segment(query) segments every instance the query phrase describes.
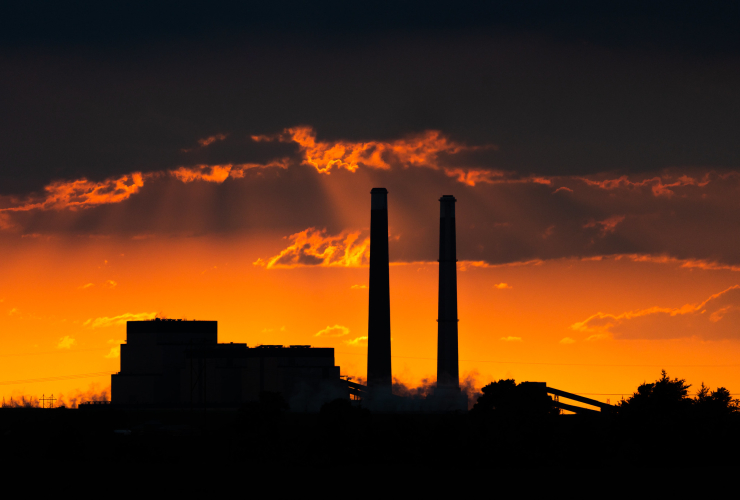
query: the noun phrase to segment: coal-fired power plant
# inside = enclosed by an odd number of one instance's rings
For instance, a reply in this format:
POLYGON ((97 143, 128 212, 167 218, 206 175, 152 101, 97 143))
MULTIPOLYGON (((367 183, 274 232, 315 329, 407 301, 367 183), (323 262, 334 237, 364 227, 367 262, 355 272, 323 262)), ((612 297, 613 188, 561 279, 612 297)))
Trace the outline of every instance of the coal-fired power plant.
MULTIPOLYGON (((292 411, 315 412, 338 399, 348 400, 380 412, 424 411, 429 412, 466 411, 469 403, 467 391, 461 391, 459 374, 455 197, 447 194, 440 198, 437 382, 433 393, 423 398, 419 396, 402 397, 392 393, 390 298, 389 283, 388 193, 385 188, 372 188, 371 193, 371 209, 369 278, 367 385, 352 382, 350 377, 340 375, 340 367, 335 365, 333 348, 316 348, 306 345, 258 345, 250 348, 244 343, 218 343, 217 322, 156 318, 152 321, 127 321, 127 339, 120 349, 120 372, 111 376, 111 404, 120 407, 179 408, 235 408, 280 397, 292 411)), ((612 411, 612 405, 549 387, 543 382, 526 382, 528 389, 545 397, 549 394, 597 407, 602 412, 612 411)), ((572 405, 555 400, 551 405, 576 413, 596 413, 593 409, 572 405)))
MULTIPOLYGON (((367 385, 362 385, 340 375, 340 368, 334 364, 334 349, 303 346, 224 344, 218 343, 216 321, 150 320, 127 322, 127 343, 121 346, 121 371, 112 376, 112 403, 124 406, 171 407, 235 407, 260 400, 266 394, 279 393, 294 411, 318 411, 322 405, 338 398, 349 399, 378 411, 453 411, 467 409, 467 396, 461 392, 459 377, 456 257, 455 196, 447 195, 440 197, 437 384, 434 393, 424 398, 404 398, 392 394, 391 335, 389 273, 388 190, 379 187, 371 189, 371 212, 369 268, 367 385)), ((429 341, 434 338, 430 330, 429 341)))
POLYGON ((390 396, 392 387, 390 311, 389 274, 388 223, 387 195, 388 191, 384 188, 372 188, 371 193, 371 212, 369 274, 368 344, 367 375, 368 389, 373 396, 385 395, 390 396))
POLYGON ((458 336, 456 256, 455 207, 456 199, 450 195, 440 197, 440 227, 439 262, 438 319, 438 349, 437 372, 437 389, 436 394, 441 395, 459 393, 458 336))

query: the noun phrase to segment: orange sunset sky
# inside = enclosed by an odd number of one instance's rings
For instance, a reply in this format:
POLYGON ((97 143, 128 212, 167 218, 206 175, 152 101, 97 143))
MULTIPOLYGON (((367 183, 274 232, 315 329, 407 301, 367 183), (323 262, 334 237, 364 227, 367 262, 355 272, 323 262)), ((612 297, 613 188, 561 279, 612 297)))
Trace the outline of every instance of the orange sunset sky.
POLYGON ((611 14, 582 9, 538 13, 513 6, 456 6, 455 14, 418 5, 408 17, 397 10, 357 11, 352 5, 320 14, 305 8, 253 10, 247 4, 223 10, 138 10, 135 6, 77 14, 52 6, 38 14, 17 7, 12 26, 0 19, 0 387, 3 398, 53 394, 69 404, 106 389, 119 366, 126 321, 156 317, 218 320, 220 342, 333 347, 343 376, 366 376, 370 189, 388 188, 393 372, 400 382, 413 386, 435 380, 439 197, 456 196, 460 374, 475 389, 500 378, 538 382, 612 403, 659 376, 661 368, 693 385, 724 386, 740 398, 740 46, 723 13, 697 21, 694 12, 611 14))
MULTIPOLYGON (((695 211, 733 208, 739 177, 732 172, 668 170, 651 176, 596 177, 517 176, 511 173, 445 165, 442 155, 454 156, 468 149, 433 131, 388 143, 319 142, 309 128, 269 138, 255 137, 253 141, 300 140, 297 157, 250 165, 199 165, 146 174, 136 172, 98 182, 79 180, 52 183, 36 196, 3 199, 2 326, 4 337, 2 380, 8 382, 118 371, 118 345, 125 341, 125 320, 155 317, 219 320, 219 341, 258 344, 305 344, 334 347, 343 374, 364 377, 366 368, 369 188, 381 184, 389 189, 393 371, 402 382, 414 385, 435 377, 438 203, 441 193, 458 197, 458 258, 461 375, 479 386, 499 378, 546 381, 553 386, 614 400, 665 369, 697 385, 739 387, 737 327, 740 319, 740 269, 705 256, 722 249, 723 240, 711 241, 695 211), (273 230, 295 219, 305 219, 301 232, 273 230), (274 199, 283 188, 296 194, 288 208, 274 199), (697 257, 674 255, 693 246, 697 257), (693 229, 688 242, 679 241, 687 228, 693 229)), ((107 375, 2 385, 4 396, 70 393, 108 384, 107 375)), ((209 136, 193 147, 207 148, 222 138, 209 136)))

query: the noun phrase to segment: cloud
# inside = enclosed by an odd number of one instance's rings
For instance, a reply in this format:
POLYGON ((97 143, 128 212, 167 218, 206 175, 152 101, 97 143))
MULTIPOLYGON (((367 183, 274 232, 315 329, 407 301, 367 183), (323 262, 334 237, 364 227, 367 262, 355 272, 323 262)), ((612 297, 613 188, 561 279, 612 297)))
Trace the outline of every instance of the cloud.
POLYGON ((362 285, 356 284, 351 286, 351 289, 356 289, 354 290, 361 289, 367 289, 367 287, 366 285, 362 285))
POLYGON ((607 234, 615 231, 617 225, 625 219, 625 216, 621 216, 613 216, 602 221, 596 221, 592 220, 584 225, 583 228, 599 228, 602 237, 607 234))
MULTIPOLYGON (((44 193, 40 195, 33 195, 22 201, 12 198, 0 199, 0 229, 11 229, 17 226, 12 220, 12 214, 21 212, 57 210, 75 210, 119 203, 140 192, 147 180, 162 177, 164 172, 156 171, 147 173, 136 172, 98 182, 94 182, 84 178, 66 181, 56 181, 44 187, 44 193)), ((184 183, 190 183, 198 180, 218 183, 222 183, 228 178, 244 178, 247 170, 257 168, 288 168, 288 159, 284 158, 263 164, 255 163, 216 165, 198 165, 189 167, 181 166, 173 170, 169 170, 169 174, 184 183)))
MULTIPOLYGON (((263 254, 256 264, 272 269, 305 266, 357 267, 367 265, 367 185, 390 185, 389 215, 396 238, 389 241, 391 263, 433 263, 437 258, 438 229, 434 212, 439 193, 450 192, 458 196, 458 270, 463 271, 499 266, 530 265, 556 259, 583 259, 620 257, 673 264, 696 270, 740 270, 740 220, 726 215, 740 211, 740 175, 724 170, 677 168, 649 174, 632 174, 622 177, 600 175, 547 177, 536 183, 530 175, 491 173, 492 185, 477 178, 472 186, 447 175, 448 169, 479 170, 475 163, 446 164, 463 154, 447 147, 456 141, 445 139, 446 151, 437 153, 436 167, 405 168, 381 154, 389 169, 358 166, 354 175, 345 167, 331 167, 332 175, 323 175, 315 166, 300 166, 306 154, 289 135, 285 144, 274 139, 266 143, 271 147, 294 147, 294 151, 280 150, 279 155, 292 154, 279 168, 236 169, 239 164, 226 156, 219 162, 203 158, 200 167, 179 172, 186 183, 165 172, 144 175, 145 188, 127 202, 88 205, 86 210, 36 210, 9 212, 17 231, 31 234, 140 235, 261 235, 271 234, 292 235, 279 252, 263 254), (347 236, 359 234, 347 256, 347 236), (668 188, 674 195, 654 195, 653 185, 661 192, 668 188), (243 174, 245 181, 230 182, 243 174), (567 187, 554 197, 551 192, 567 187), (224 167, 219 174, 212 166, 224 167)), ((381 143, 390 151, 397 140, 354 141, 325 140, 314 135, 314 146, 333 151, 335 146, 381 143)), ((20 207, 24 203, 0 196, 0 207, 20 207)), ((214 151, 230 141, 208 147, 214 151)), ((370 154, 360 147, 360 159, 370 154)), ((438 149, 418 146, 422 152, 438 149)))
POLYGON ((15 224, 12 223, 10 214, 2 211, 1 209, 0 211, 0 230, 7 230, 11 229, 15 227, 15 224))
POLYGON ((65 337, 60 338, 58 344, 57 343, 57 348, 62 349, 70 349, 76 342, 76 340, 67 336, 63 336, 65 337))
POLYGON ((676 265, 682 268, 689 269, 714 270, 727 270, 736 272, 740 270, 740 266, 724 264, 717 262, 709 261, 705 259, 681 259, 665 255, 626 254, 621 255, 603 256, 601 258, 612 258, 616 260, 624 259, 628 259, 634 262, 640 262, 676 265))
POLYGON ((705 187, 709 182, 709 176, 705 175, 703 179, 699 180, 686 175, 681 175, 680 177, 672 179, 668 176, 647 178, 639 181, 632 181, 625 175, 615 179, 609 179, 597 180, 586 178, 581 178, 581 180, 591 186, 594 186, 606 190, 614 190, 624 188, 634 190, 642 188, 650 189, 654 196, 663 196, 670 197, 675 194, 674 188, 688 186, 694 186, 705 187))
POLYGON ((500 340, 508 342, 521 342, 524 340, 520 337, 512 336, 506 336, 508 337, 504 337, 500 338, 500 340))
POLYGON ((559 343, 564 344, 572 344, 576 342, 575 340, 569 337, 565 337, 559 341, 559 343))
POLYGON ((85 321, 83 325, 92 328, 97 328, 114 326, 119 325, 125 325, 127 321, 140 321, 153 319, 157 316, 157 312, 144 312, 142 313, 126 313, 112 317, 104 317, 92 318, 85 321))
POLYGON ((698 338, 703 340, 740 339, 740 285, 735 285, 712 295, 704 301, 675 308, 667 307, 655 307, 616 314, 598 312, 583 321, 572 324, 571 330, 591 334, 586 340, 598 340, 610 338, 619 339, 663 339, 698 338))
POLYGON ((510 285, 506 283, 503 282, 498 284, 493 285, 494 287, 494 288, 502 290, 503 289, 510 289, 514 288, 510 285))
POLYGON ((186 167, 187 166, 181 166, 176 169, 170 170, 169 174, 184 183, 188 183, 196 181, 214 182, 219 184, 225 182, 228 178, 237 179, 245 178, 247 170, 254 169, 261 169, 276 168, 287 169, 289 165, 289 158, 283 158, 262 164, 256 163, 213 165, 204 164, 186 167))
POLYGON ((136 172, 116 178, 112 178, 101 182, 93 182, 84 178, 71 181, 57 181, 45 186, 43 196, 29 198, 23 202, 10 207, 0 208, 0 212, 24 212, 34 210, 59 210, 66 209, 73 210, 114 203, 118 203, 127 199, 138 192, 144 185, 145 180, 153 175, 136 172))
POLYGON ((445 174, 456 179, 459 182, 467 185, 473 187, 480 183, 493 184, 508 183, 506 184, 531 183, 549 185, 553 182, 548 178, 535 176, 523 177, 519 176, 515 172, 483 169, 477 168, 444 168, 445 174))
POLYGON ((114 346, 116 347, 111 347, 110 351, 104 356, 104 358, 111 359, 120 357, 120 346, 114 346))
POLYGON ((106 280, 104 284, 107 288, 113 288, 117 286, 118 284, 116 281, 112 280, 106 280))
POLYGON ((224 182, 229 176, 232 165, 201 165, 193 167, 181 167, 170 171, 170 174, 186 184, 197 180, 220 183, 224 182))
POLYGON ((344 343, 350 346, 357 346, 355 347, 363 346, 367 345, 368 336, 362 336, 351 340, 345 340, 344 343))
POLYGON ((328 326, 318 332, 313 336, 318 337, 322 336, 326 337, 339 337, 347 335, 350 333, 350 328, 337 324, 333 326, 328 326))
POLYGON ((213 143, 217 141, 222 141, 226 139, 227 135, 223 134, 215 134, 217 135, 206 137, 208 138, 200 139, 196 142, 202 147, 206 147, 213 143))
POLYGON ((258 259, 254 264, 270 269, 279 268, 291 268, 305 266, 345 267, 361 267, 367 265, 369 256, 369 237, 360 240, 361 231, 345 231, 335 236, 326 235, 326 230, 317 230, 312 227, 288 237, 293 243, 277 255, 266 260, 258 259))
POLYGON ((92 283, 88 283, 80 286, 78 289, 87 289, 92 287, 95 285, 92 283))
MULTIPOLYGON (((329 175, 333 169, 344 169, 354 173, 361 167, 384 170, 389 170, 395 167, 423 167, 443 171, 448 175, 469 186, 474 186, 478 183, 490 183, 507 182, 513 173, 479 168, 459 168, 445 166, 441 157, 465 152, 478 151, 487 149, 496 150, 495 145, 469 146, 453 141, 437 130, 429 130, 390 142, 378 141, 356 142, 343 140, 331 141, 317 141, 315 129, 304 126, 285 129, 280 135, 256 135, 251 138, 256 142, 268 142, 272 141, 293 142, 298 145, 303 156, 302 164, 315 168, 317 172, 329 175)), ((539 182, 550 183, 546 178, 532 178, 525 180, 517 180, 513 182, 539 182)))
POLYGON ((315 130, 310 127, 286 128, 282 133, 275 136, 252 136, 254 141, 271 141, 276 140, 298 144, 303 155, 303 163, 314 167, 318 172, 328 174, 335 168, 355 172, 360 166, 388 170, 394 164, 406 167, 411 166, 419 166, 439 168, 438 157, 441 153, 454 154, 463 151, 480 149, 480 147, 470 147, 449 140, 439 131, 431 130, 391 142, 373 141, 364 142, 340 141, 323 142, 317 140, 315 130))

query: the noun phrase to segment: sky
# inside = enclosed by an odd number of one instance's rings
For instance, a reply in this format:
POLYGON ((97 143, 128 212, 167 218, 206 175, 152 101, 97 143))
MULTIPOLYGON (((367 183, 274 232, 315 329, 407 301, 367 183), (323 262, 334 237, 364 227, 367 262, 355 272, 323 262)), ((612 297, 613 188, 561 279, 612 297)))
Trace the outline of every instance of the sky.
POLYGON ((434 380, 436 368, 436 312, 439 197, 456 196, 461 377, 478 387, 500 378, 535 381, 613 402, 666 371, 694 385, 724 386, 740 396, 740 48, 736 30, 740 11, 727 3, 651 2, 379 2, 371 6, 345 3, 100 2, 11 3, 0 22, 0 388, 3 397, 59 395, 69 398, 105 389, 119 365, 126 321, 158 316, 219 321, 219 341, 333 347, 343 375, 366 376, 370 189, 388 188, 393 374, 413 386, 434 380))

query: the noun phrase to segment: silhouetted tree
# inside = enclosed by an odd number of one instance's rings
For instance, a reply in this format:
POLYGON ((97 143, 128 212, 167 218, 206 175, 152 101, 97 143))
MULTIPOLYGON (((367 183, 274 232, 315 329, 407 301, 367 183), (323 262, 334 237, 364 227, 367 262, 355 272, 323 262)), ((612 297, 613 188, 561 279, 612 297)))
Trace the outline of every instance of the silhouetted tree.
POLYGON ((521 383, 517 385, 514 379, 502 379, 487 385, 481 389, 482 393, 471 411, 476 415, 493 414, 491 415, 520 417, 555 415, 559 414, 559 409, 553 406, 553 401, 541 387, 535 384, 521 383))
POLYGON ((702 383, 700 388, 694 401, 694 407, 699 416, 706 417, 722 417, 733 413, 740 412, 740 402, 736 399, 732 399, 730 392, 724 387, 720 387, 713 391, 702 383))
POLYGON ((662 369, 660 378, 654 382, 641 384, 633 395, 627 399, 619 402, 618 406, 620 414, 635 414, 661 416, 675 416, 687 414, 692 409, 693 401, 688 395, 688 390, 691 386, 684 379, 670 378, 665 370, 662 369))

